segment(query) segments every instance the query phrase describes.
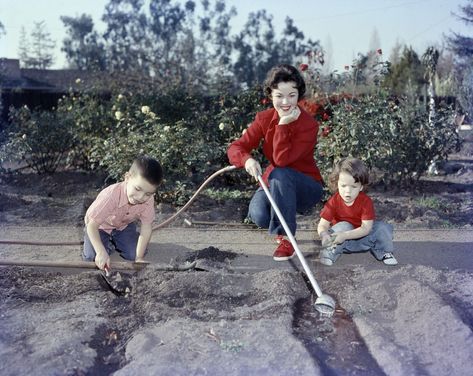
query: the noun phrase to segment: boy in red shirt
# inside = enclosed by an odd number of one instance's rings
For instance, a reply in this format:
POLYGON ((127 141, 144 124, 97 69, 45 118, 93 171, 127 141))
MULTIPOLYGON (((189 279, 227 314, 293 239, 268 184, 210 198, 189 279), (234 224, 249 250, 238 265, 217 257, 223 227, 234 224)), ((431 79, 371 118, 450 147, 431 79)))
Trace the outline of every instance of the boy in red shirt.
POLYGON ((85 230, 83 253, 82 258, 86 261, 94 261, 99 269, 110 269, 110 254, 113 250, 117 250, 123 258, 137 262, 142 262, 152 234, 152 224, 155 218, 154 197, 156 190, 163 178, 163 172, 160 163, 155 159, 145 156, 139 156, 134 161, 129 170, 125 175, 125 180, 110 186, 101 191, 95 200, 88 209, 85 216, 86 232, 85 230), (135 221, 141 221, 140 232, 137 232, 135 221))
MULTIPOLYGON (((252 156, 251 152, 259 147, 263 140, 263 152, 269 163, 262 177, 269 189, 289 228, 294 236, 296 231, 296 213, 306 211, 314 206, 320 200, 322 193, 322 179, 314 159, 314 153, 319 125, 314 118, 298 106, 298 100, 303 97, 306 87, 303 78, 295 67, 288 65, 279 65, 270 70, 264 84, 264 91, 274 107, 258 113, 251 125, 243 135, 231 144, 227 152, 231 164, 237 167, 244 167, 247 172, 255 178, 262 173, 261 165, 252 156)), ((248 217, 260 227, 269 229, 269 233, 276 236, 277 247, 272 258, 277 261, 288 260, 294 256, 294 250, 290 242, 284 237, 285 231, 264 192, 261 186, 255 193, 249 205, 248 217)))
POLYGON ((346 158, 337 163, 329 179, 329 185, 333 192, 338 190, 327 202, 321 212, 317 230, 322 242, 323 248, 320 255, 320 262, 325 265, 332 266, 342 253, 364 252, 370 250, 375 257, 387 265, 396 265, 397 261, 393 255, 393 229, 392 225, 380 221, 376 221, 372 199, 363 192, 364 187, 369 184, 369 175, 368 170, 361 160, 354 158, 346 158))

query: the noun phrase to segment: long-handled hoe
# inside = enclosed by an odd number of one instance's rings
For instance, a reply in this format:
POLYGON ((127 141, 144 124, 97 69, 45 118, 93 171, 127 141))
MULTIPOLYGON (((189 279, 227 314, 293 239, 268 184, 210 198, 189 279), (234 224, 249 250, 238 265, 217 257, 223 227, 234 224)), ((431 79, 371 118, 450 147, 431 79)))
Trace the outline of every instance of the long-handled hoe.
POLYGON ((284 229, 294 249, 317 296, 317 298, 314 304, 316 310, 326 316, 332 316, 335 310, 336 305, 334 299, 330 296, 326 294, 323 294, 308 265, 303 254, 300 250, 295 239, 290 230, 284 218, 262 178, 261 175, 258 175, 258 180, 270 202, 272 207, 284 229))

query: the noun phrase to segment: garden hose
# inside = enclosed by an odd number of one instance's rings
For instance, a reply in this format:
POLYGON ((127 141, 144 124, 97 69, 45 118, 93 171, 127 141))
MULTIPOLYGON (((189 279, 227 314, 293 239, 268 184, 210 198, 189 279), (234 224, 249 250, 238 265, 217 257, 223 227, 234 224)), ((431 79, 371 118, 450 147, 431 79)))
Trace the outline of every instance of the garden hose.
MULTIPOLYGON (((206 186, 214 179, 218 176, 226 172, 236 169, 236 166, 227 166, 217 171, 204 181, 201 185, 185 205, 169 218, 162 222, 153 226, 152 231, 159 229, 167 225, 173 221, 181 214, 194 202, 197 197, 206 186)), ((82 245, 84 241, 76 242, 51 242, 29 241, 7 240, 0 240, 0 244, 28 245, 47 246, 73 246, 82 245)))

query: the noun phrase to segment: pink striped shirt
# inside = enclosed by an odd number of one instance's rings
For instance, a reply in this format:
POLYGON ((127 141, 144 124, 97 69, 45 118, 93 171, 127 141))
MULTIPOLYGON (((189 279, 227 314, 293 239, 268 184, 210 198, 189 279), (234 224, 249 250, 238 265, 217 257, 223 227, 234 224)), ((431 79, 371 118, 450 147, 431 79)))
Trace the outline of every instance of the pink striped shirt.
POLYGON ((154 196, 142 204, 131 205, 128 201, 126 190, 126 182, 124 181, 109 186, 101 191, 95 200, 88 209, 85 216, 85 224, 87 225, 91 219, 100 224, 99 229, 103 230, 110 234, 115 229, 122 231, 128 224, 137 220, 146 224, 151 224, 155 219, 154 196))

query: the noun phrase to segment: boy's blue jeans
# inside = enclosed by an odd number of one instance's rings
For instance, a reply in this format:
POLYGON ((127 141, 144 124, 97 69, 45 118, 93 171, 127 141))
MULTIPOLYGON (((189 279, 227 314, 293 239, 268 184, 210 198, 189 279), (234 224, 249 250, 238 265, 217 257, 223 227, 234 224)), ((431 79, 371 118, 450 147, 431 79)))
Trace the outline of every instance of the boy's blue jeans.
MULTIPOLYGON (((126 228, 120 231, 115 229, 109 234, 103 230, 99 230, 102 243, 109 255, 116 250, 123 259, 134 261, 136 258, 136 248, 139 236, 135 223, 130 223, 126 228)), ((96 253, 91 243, 86 231, 85 230, 84 238, 84 242, 82 258, 85 261, 94 261, 95 259, 96 253)))
MULTIPOLYGON (((341 244, 337 245, 335 252, 336 254, 364 252, 369 250, 377 260, 381 260, 386 252, 393 252, 393 225, 380 221, 374 221, 372 229, 368 235, 359 239, 347 240, 341 244)), ((354 227, 350 222, 339 222, 330 228, 329 233, 333 233, 352 230, 354 227)))
MULTIPOLYGON (((302 213, 315 206, 322 196, 322 185, 311 177, 290 168, 275 168, 269 176, 269 190, 280 211, 293 235, 295 235, 297 226, 296 221, 296 213, 302 213)), ((252 221, 260 227, 264 228, 268 228, 270 234, 280 235, 284 235, 285 232, 263 189, 260 186, 252 198, 250 202, 248 215, 252 221)))

